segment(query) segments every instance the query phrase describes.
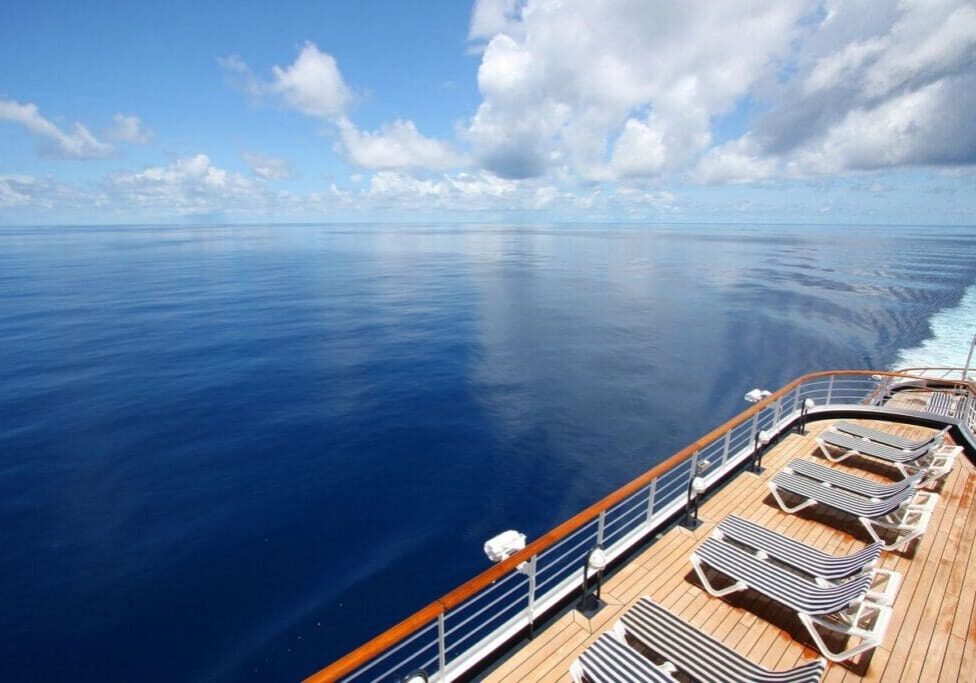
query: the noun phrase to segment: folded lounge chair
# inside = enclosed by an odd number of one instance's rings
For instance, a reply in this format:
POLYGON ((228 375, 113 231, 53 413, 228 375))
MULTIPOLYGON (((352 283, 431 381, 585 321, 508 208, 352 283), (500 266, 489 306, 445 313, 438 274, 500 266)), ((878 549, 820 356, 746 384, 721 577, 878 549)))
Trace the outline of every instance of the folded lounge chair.
POLYGON ((952 416, 954 412, 954 396, 946 392, 933 392, 930 397, 927 406, 927 411, 946 416, 952 416))
POLYGON ((751 589, 795 612, 810 634, 820 652, 831 661, 839 662, 871 649, 881 643, 891 615, 891 608, 865 599, 871 585, 871 577, 863 575, 841 584, 822 586, 804 579, 776 565, 763 561, 728 543, 709 537, 692 553, 691 562, 704 587, 710 594, 720 597, 734 592, 751 589), (841 652, 834 652, 828 648, 817 627, 833 632, 858 638, 858 644, 841 652), (720 589, 715 587, 706 575, 705 566, 734 580, 730 586, 720 589))
POLYGON ((939 499, 937 494, 927 493, 917 506, 913 504, 916 498, 916 489, 910 486, 900 492, 885 498, 867 497, 796 473, 788 466, 772 477, 768 485, 775 500, 785 512, 794 513, 811 506, 822 505, 856 517, 875 541, 883 542, 886 550, 899 549, 924 533, 939 499), (791 506, 782 497, 784 492, 800 498, 801 503, 791 506), (881 536, 887 532, 894 532, 898 537, 889 543, 881 536))
POLYGON ((603 634, 580 654, 570 667, 570 673, 574 683, 662 683, 677 683, 665 668, 658 666, 626 644, 623 638, 615 633, 609 632, 603 634))
POLYGON ((718 683, 738 683, 745 681, 760 683, 815 683, 821 680, 827 665, 825 659, 819 659, 786 671, 772 672, 756 664, 680 619, 652 601, 649 597, 642 597, 622 617, 614 629, 620 634, 629 636, 664 659, 678 670, 697 680, 718 683))
POLYGON ((806 576, 820 585, 826 586, 832 583, 840 583, 863 574, 873 577, 872 588, 865 597, 879 604, 892 605, 900 584, 900 577, 897 573, 877 567, 877 562, 883 548, 882 542, 876 542, 851 555, 840 557, 829 554, 743 518, 730 515, 720 522, 713 532, 713 537, 742 547, 760 559, 777 563, 806 576))
POLYGON ((939 436, 926 445, 910 449, 902 449, 837 431, 826 430, 816 437, 816 441, 825 457, 832 462, 839 462, 855 455, 876 459, 895 466, 905 477, 915 471, 926 470, 926 484, 935 481, 950 473, 956 459, 962 447, 952 447, 944 443, 944 436, 939 436))
POLYGON ((933 445, 937 439, 946 435, 949 429, 948 427, 928 438, 919 440, 906 438, 883 430, 876 429, 858 424, 844 421, 839 421, 832 425, 834 431, 851 435, 903 450, 909 450, 926 447, 933 445))

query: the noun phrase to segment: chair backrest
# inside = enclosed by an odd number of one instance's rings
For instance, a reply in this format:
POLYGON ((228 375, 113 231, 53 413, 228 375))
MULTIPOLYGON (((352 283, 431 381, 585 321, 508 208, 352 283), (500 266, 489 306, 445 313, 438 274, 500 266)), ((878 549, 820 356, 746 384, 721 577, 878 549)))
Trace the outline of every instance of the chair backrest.
POLYGON ((728 543, 709 537, 694 551, 694 555, 717 571, 731 578, 742 581, 749 587, 771 599, 799 613, 811 615, 825 615, 837 613, 863 598, 871 586, 872 577, 868 575, 859 576, 843 583, 821 586, 800 577, 796 574, 781 567, 759 559, 728 543))
POLYGON ((875 518, 890 514, 915 495, 916 491, 915 487, 909 487, 898 493, 880 500, 875 500, 835 487, 826 487, 809 478, 781 471, 770 480, 770 485, 857 517, 875 518))

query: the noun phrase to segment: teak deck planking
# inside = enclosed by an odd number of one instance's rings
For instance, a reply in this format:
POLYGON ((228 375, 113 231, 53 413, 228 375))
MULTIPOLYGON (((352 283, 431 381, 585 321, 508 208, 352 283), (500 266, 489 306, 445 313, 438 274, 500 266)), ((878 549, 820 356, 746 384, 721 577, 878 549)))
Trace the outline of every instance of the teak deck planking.
MULTIPOLYGON (((486 681, 512 683, 519 681, 569 681, 569 664, 601 633, 611 628, 627 607, 644 594, 753 661, 771 669, 782 670, 819 656, 796 615, 749 590, 718 599, 702 589, 688 559, 693 550, 725 515, 736 514, 835 554, 848 554, 872 540, 856 520, 815 508, 792 515, 782 512, 769 493, 766 481, 793 457, 824 461, 813 438, 831 421, 810 423, 807 435, 793 433, 768 450, 763 459, 764 474, 742 474, 702 503, 700 514, 703 525, 695 532, 675 527, 607 579, 601 591, 606 605, 591 621, 572 610, 535 634, 535 638, 484 677, 486 681)), ((976 680, 976 472, 965 455, 958 457, 955 468, 938 491, 941 499, 926 533, 905 550, 882 554, 882 566, 902 573, 902 583, 882 645, 842 664, 830 663, 824 681, 949 681, 976 680)), ((830 466, 881 481, 898 478, 897 469, 856 456, 830 466)), ((924 438, 934 430, 878 421, 862 422, 913 438, 924 438)), ((837 648, 837 638, 827 641, 837 648)))

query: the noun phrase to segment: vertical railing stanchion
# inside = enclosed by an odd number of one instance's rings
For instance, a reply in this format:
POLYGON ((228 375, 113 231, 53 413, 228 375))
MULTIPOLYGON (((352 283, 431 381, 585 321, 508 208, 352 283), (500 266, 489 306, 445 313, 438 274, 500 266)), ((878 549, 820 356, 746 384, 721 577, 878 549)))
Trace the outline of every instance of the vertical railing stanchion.
POLYGON ((749 441, 750 446, 755 444, 757 431, 758 431, 758 425, 759 411, 753 417, 751 427, 749 441))
POLYGON ((796 388, 794 392, 794 396, 792 406, 793 412, 799 411, 800 407, 800 398, 801 388, 803 385, 802 381, 796 388))
POLYGON ((604 540, 604 535, 606 514, 606 510, 602 510, 598 516, 597 539, 597 544, 602 544, 604 540))
POLYGON ((657 476, 651 482, 649 486, 648 504, 647 513, 647 523, 650 523, 653 517, 656 492, 657 476))
POLYGON ((782 397, 779 397, 774 404, 774 416, 772 426, 774 428, 777 426, 780 420, 782 405, 782 397))
POLYGON ((835 377, 835 375, 831 375, 828 384, 826 399, 825 403, 828 405, 831 403, 832 396, 835 377))
POLYGON ((439 669, 438 680, 443 683, 447 682, 446 644, 445 627, 445 613, 442 611, 438 616, 438 659, 439 669))
POLYGON ((732 431, 732 428, 726 431, 724 439, 722 455, 721 460, 723 466, 726 462, 729 454, 732 431))
POLYGON ((533 555, 527 563, 527 569, 529 586, 528 587, 528 617, 530 632, 532 632, 532 627, 535 615, 536 585, 536 571, 538 555, 533 555))

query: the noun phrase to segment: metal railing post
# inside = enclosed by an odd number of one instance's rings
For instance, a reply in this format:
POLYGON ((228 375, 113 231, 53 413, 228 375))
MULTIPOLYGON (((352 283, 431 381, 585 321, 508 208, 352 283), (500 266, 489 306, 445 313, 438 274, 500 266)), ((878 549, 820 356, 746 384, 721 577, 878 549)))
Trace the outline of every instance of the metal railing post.
POLYGON ((827 392, 826 399, 825 403, 829 405, 831 402, 833 390, 835 375, 831 375, 829 380, 827 392))
POLYGON ((728 429, 725 434, 723 446, 723 450, 721 460, 723 467, 726 462, 728 457, 730 446, 732 430, 728 429))
POLYGON ((774 404, 774 412, 773 427, 775 428, 778 424, 780 420, 782 404, 782 397, 778 398, 774 404))
POLYGON ((447 681, 446 645, 445 624, 445 613, 441 612, 438 616, 438 648, 439 680, 443 682, 447 681))
POLYGON ((534 620, 536 593, 536 568, 538 555, 533 555, 528 562, 528 570, 527 570, 529 582, 528 607, 528 619, 531 625, 534 620))
POLYGON ((647 522, 650 523, 653 517, 656 494, 656 490, 657 478, 655 477, 651 482, 649 486, 648 504, 647 513, 647 522))
POLYGON ((891 379, 889 376, 885 375, 882 379, 881 383, 879 387, 879 394, 877 404, 879 406, 883 406, 886 397, 888 393, 889 384, 891 379))
POLYGON ((597 538, 597 544, 602 544, 604 541, 604 533, 605 527, 606 509, 600 512, 598 519, 597 538))
POLYGON ((755 444, 758 425, 759 411, 753 417, 751 426, 749 442, 750 448, 755 444))

